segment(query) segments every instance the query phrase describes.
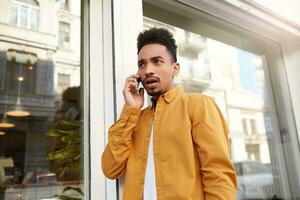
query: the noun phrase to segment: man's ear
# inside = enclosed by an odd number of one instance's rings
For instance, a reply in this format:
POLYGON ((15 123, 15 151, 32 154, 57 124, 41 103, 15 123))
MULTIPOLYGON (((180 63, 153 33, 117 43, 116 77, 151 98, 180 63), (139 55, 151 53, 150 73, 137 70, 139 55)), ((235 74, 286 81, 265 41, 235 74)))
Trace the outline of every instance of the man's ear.
POLYGON ((172 68, 173 66, 173 76, 177 76, 179 74, 180 70, 180 64, 176 62, 177 63, 173 63, 172 68))

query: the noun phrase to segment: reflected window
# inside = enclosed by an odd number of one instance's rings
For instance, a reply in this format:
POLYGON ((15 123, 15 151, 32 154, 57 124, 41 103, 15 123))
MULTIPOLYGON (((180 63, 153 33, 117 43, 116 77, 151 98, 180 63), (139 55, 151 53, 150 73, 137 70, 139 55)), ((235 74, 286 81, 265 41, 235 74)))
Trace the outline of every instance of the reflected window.
POLYGON ((65 22, 59 22, 59 27, 58 40, 59 38, 58 44, 59 42, 59 47, 66 49, 70 48, 70 24, 65 22))
POLYGON ((58 1, 59 5, 60 10, 61 9, 68 10, 69 8, 69 0, 60 0, 58 1))
POLYGON ((34 93, 35 85, 35 67, 31 65, 19 63, 13 61, 8 63, 7 74, 6 79, 7 77, 7 90, 10 91, 18 92, 18 89, 25 93, 34 93))
POLYGON ((244 119, 246 118, 242 119, 243 132, 248 136, 257 134, 256 123, 255 119, 244 119))
POLYGON ((258 144, 246 144, 246 151, 248 156, 248 160, 260 160, 260 148, 258 144))
POLYGON ((13 92, 18 93, 16 92, 25 93, 34 93, 35 91, 36 69, 36 61, 37 59, 35 55, 26 52, 22 52, 11 50, 10 49, 7 53, 7 57, 6 80, 6 88, 8 92, 13 92))
MULTIPOLYGON (((8 12, 4 10, 5 6, 0 7, 0 13, 7 14, 11 24, 23 28, 16 28, 9 25, 7 30, 0 30, 3 37, 0 42, 0 200, 20 199, 27 200, 54 199, 60 198, 73 199, 84 199, 83 193, 84 181, 83 173, 84 167, 83 162, 83 120, 81 100, 82 89, 80 85, 81 81, 80 48, 81 44, 80 35, 81 16, 71 11, 63 14, 68 19, 72 19, 72 23, 78 24, 73 30, 77 37, 72 40, 73 44, 69 46, 70 38, 70 25, 66 23, 60 24, 60 30, 61 46, 68 47, 68 51, 59 51, 52 42, 59 36, 49 27, 38 33, 28 34, 28 28, 34 29, 38 27, 38 17, 42 14, 44 23, 50 25, 61 23, 59 17, 52 17, 49 13, 58 16, 62 12, 56 4, 57 0, 11 0, 8 12), (63 192, 69 188, 76 189, 63 192), (17 42, 11 39, 18 38, 17 42), (46 11, 40 14, 39 11, 46 11)), ((72 5, 77 10, 81 10, 80 1, 75 1, 72 5)))
POLYGON ((37 29, 39 20, 38 21, 39 15, 39 5, 36 0, 13 0, 11 1, 10 18, 10 24, 18 26, 24 28, 33 29, 37 29))

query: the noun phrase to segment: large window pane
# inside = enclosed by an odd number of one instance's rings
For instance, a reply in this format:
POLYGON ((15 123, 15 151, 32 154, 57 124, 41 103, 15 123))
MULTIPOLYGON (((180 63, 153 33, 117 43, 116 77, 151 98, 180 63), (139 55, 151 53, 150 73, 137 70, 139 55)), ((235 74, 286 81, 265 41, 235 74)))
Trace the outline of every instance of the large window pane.
POLYGON ((9 23, 0 19, 0 33, 1 37, 0 46, 0 200, 12 200, 19 199, 26 200, 57 199, 56 195, 64 195, 75 198, 84 199, 84 197, 77 189, 82 190, 84 185, 83 178, 83 128, 82 97, 80 55, 80 23, 80 1, 73 1, 74 9, 67 13, 60 10, 57 5, 57 1, 49 1, 39 4, 34 0, 11 0, 10 13, 0 6, 0 12, 8 15, 2 19, 10 19, 9 23), (59 24, 62 19, 67 24, 75 24, 72 35, 69 27, 64 27, 63 32, 68 34, 63 37, 70 47, 68 51, 58 48, 57 39, 59 35, 59 24), (38 29, 38 19, 40 15, 44 23, 37 32, 29 29, 38 29), (69 186, 75 189, 63 192, 69 186), (49 11, 45 13, 38 13, 42 10, 49 11), (11 24, 19 26, 16 30, 11 24), (48 13, 55 13, 56 18, 48 13))
POLYGON ((11 4, 10 17, 10 23, 14 25, 17 25, 18 9, 18 5, 14 3, 11 4))
POLYGON ((31 19, 30 17, 31 21, 30 25, 32 29, 37 29, 38 25, 38 15, 39 17, 38 13, 38 9, 36 9, 32 8, 31 11, 31 19))
POLYGON ((28 23, 28 16, 29 8, 26 6, 21 6, 20 13, 20 26, 26 28, 28 23))
POLYGON ((68 49, 70 44, 70 24, 69 24, 65 22, 59 22, 59 46, 63 48, 68 49))
MULTIPOLYGON (((178 61, 181 67, 179 75, 175 81, 177 85, 184 88, 186 92, 199 92, 213 97, 219 106, 228 123, 230 131, 231 156, 238 175, 238 199, 271 199, 275 197, 284 199, 289 192, 285 170, 284 154, 277 147, 281 145, 279 127, 273 100, 272 86, 268 72, 269 68, 266 58, 266 53, 259 53, 249 50, 240 41, 244 40, 245 35, 239 34, 236 28, 232 31, 221 22, 215 20, 208 20, 201 15, 193 15, 194 18, 189 18, 180 12, 176 13, 163 8, 144 3, 144 28, 157 27, 164 27, 173 33, 178 45, 178 61)), ((258 42, 253 39, 253 43, 258 42)))

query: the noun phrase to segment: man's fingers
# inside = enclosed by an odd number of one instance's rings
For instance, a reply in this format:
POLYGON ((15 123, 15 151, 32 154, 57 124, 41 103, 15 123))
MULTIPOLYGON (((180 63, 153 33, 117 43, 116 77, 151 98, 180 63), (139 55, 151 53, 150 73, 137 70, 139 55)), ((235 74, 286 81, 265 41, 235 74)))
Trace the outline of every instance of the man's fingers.
POLYGON ((132 74, 132 75, 128 77, 134 78, 138 78, 140 77, 136 74, 132 74))
POLYGON ((139 77, 138 75, 134 74, 132 75, 126 78, 128 79, 126 80, 133 79, 137 80, 139 77))
POLYGON ((133 80, 137 82, 140 77, 138 75, 134 74, 132 75, 128 77, 127 77, 126 81, 130 81, 133 80))
POLYGON ((132 89, 137 88, 138 84, 137 78, 132 77, 128 77, 126 80, 125 84, 125 88, 134 88, 132 89))
POLYGON ((143 106, 144 98, 144 90, 138 90, 138 80, 139 76, 135 74, 132 75, 126 78, 125 83, 125 85, 123 89, 123 94, 126 104, 130 106, 135 107, 141 108, 143 106))
POLYGON ((137 80, 138 79, 127 79, 126 82, 131 83, 132 82, 136 84, 138 83, 137 80))
POLYGON ((129 87, 136 87, 137 86, 137 82, 133 81, 128 81, 126 85, 129 87))
POLYGON ((127 92, 129 92, 133 94, 138 94, 138 80, 136 80, 140 77, 138 75, 134 74, 126 78, 124 90, 122 91, 127 92))
POLYGON ((136 93, 137 91, 137 84, 133 82, 127 82, 126 87, 125 85, 124 91, 131 92, 132 93, 136 93))

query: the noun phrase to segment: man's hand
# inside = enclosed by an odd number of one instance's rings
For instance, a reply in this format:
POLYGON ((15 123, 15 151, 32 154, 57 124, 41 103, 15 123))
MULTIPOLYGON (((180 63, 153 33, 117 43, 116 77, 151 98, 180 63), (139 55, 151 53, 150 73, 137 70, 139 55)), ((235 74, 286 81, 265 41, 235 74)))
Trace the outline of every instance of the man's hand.
POLYGON ((142 88, 141 87, 139 91, 137 91, 138 87, 138 82, 139 76, 135 74, 133 74, 126 79, 125 84, 123 91, 123 95, 125 100, 125 102, 129 107, 138 108, 142 108, 142 107, 144 103, 144 89, 142 88))

